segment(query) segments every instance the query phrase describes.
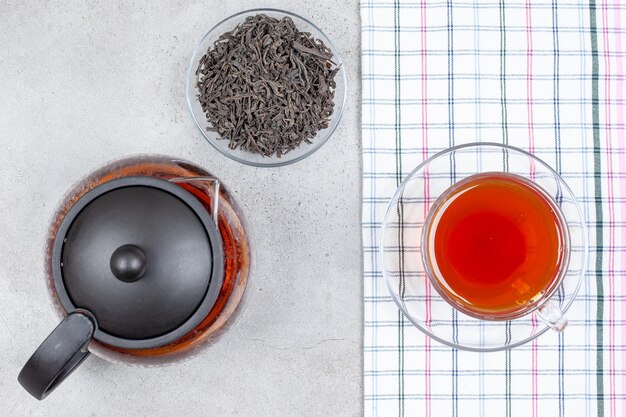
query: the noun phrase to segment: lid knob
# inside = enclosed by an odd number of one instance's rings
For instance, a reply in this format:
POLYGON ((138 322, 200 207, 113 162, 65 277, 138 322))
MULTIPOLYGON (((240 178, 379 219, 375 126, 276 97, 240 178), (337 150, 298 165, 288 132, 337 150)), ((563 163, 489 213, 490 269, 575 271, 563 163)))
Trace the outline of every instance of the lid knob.
POLYGON ((145 253, 140 247, 131 244, 127 244, 116 249, 112 255, 110 261, 110 268, 114 276, 120 280, 126 282, 134 282, 140 279, 144 274, 146 270, 147 259, 145 253))

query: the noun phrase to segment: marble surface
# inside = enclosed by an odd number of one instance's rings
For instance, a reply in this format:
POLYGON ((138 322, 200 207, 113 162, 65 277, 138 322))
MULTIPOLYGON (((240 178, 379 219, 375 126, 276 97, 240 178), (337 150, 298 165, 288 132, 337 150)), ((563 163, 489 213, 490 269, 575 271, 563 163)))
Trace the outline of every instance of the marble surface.
POLYGON ((278 0, 267 4, 255 1, 88 1, 80 2, 0 0, 0 416, 362 416, 362 301, 360 213, 360 117, 359 18, 357 1, 278 0), (157 153, 186 158, 208 168, 228 185, 245 213, 256 247, 255 283, 251 299, 238 324, 216 344, 188 362, 159 368, 143 368, 112 364, 92 356, 45 401, 35 401, 15 381, 24 362, 57 323, 45 288, 43 268, 44 242, 51 214, 64 193, 81 177, 110 160, 140 153, 157 153), (269 169, 244 166, 223 157, 207 144, 193 123, 184 103, 184 83, 188 62, 198 40, 218 21, 240 10, 265 6, 290 10, 315 22, 339 48, 347 72, 348 94, 344 118, 334 136, 314 155, 291 166, 269 169))

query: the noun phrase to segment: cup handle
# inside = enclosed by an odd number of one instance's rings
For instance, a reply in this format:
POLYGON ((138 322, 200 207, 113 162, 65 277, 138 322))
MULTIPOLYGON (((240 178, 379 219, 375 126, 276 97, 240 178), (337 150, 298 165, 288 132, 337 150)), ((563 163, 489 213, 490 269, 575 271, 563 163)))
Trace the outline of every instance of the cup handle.
MULTIPOLYGON (((180 177, 171 179, 168 181, 178 184, 189 184, 209 196, 211 200, 207 203, 201 196, 200 199, 203 203, 208 204, 209 213, 210 213, 215 222, 216 226, 218 225, 218 210, 220 202, 219 200, 221 183, 218 179, 211 177, 180 177)), ((200 197, 197 194, 196 197, 200 197)))
POLYGON ((562 332, 566 327, 568 323, 567 319, 562 312, 558 303, 552 300, 549 300, 539 308, 538 307, 537 314, 543 321, 546 324, 552 329, 557 332, 562 332))
POLYGON ((39 400, 43 399, 50 393, 88 357, 89 353, 87 349, 88 345, 91 340, 96 329, 95 321, 86 314, 78 311, 67 316, 52 332, 44 341, 26 363, 18 376, 19 383, 34 397, 39 400))

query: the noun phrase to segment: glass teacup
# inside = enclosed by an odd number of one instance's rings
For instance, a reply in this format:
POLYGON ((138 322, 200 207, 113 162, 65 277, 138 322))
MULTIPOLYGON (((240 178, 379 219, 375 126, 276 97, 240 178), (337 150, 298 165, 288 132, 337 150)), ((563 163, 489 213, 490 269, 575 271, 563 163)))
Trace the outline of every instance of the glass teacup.
POLYGON ((443 151, 424 161, 403 181, 390 203, 382 225, 381 244, 382 270, 392 297, 407 319, 419 329, 431 337, 447 345, 465 350, 490 351, 509 349, 532 340, 551 328, 561 332, 567 325, 566 313, 578 292, 584 273, 587 253, 586 232, 582 214, 574 195, 562 178, 544 162, 529 153, 509 146, 492 143, 476 143, 454 147, 443 151), (451 190, 476 177, 489 173, 513 177, 526 183, 542 195, 552 206, 560 229, 562 244, 559 248, 562 256, 554 275, 541 290, 531 296, 516 308, 501 312, 475 310, 462 299, 453 297, 437 268, 433 250, 428 245, 432 241, 433 225, 443 199, 450 195, 451 190))

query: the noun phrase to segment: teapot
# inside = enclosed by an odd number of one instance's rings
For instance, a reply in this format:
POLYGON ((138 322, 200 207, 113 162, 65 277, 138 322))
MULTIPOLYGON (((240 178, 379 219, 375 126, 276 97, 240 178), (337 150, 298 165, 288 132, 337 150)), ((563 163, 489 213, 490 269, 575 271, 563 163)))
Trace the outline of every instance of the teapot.
POLYGON ((51 392, 92 353, 108 361, 144 365, 164 364, 186 358, 214 342, 236 321, 244 305, 250 282, 251 251, 244 219, 236 203, 221 181, 202 168, 187 161, 161 156, 138 156, 109 163, 78 183, 66 196, 53 216, 46 247, 45 278, 60 323, 34 352, 19 374, 18 381, 34 397, 41 400, 51 392))

